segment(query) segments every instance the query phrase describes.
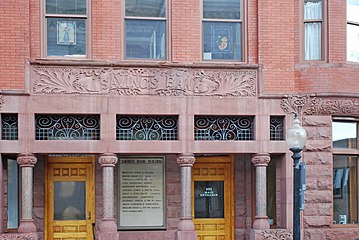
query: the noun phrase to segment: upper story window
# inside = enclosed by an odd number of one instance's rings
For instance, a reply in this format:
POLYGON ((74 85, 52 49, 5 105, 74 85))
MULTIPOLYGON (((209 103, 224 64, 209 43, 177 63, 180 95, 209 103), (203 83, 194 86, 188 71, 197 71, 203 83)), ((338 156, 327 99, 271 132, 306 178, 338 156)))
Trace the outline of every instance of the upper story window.
POLYGON ((358 204, 358 178, 359 174, 358 161, 359 154, 358 141, 358 121, 349 119, 335 119, 332 126, 333 146, 333 220, 334 224, 358 224, 359 207, 358 204))
POLYGON ((359 9, 359 0, 347 0, 347 61, 355 62, 359 62, 359 9))
POLYGON ((325 39, 324 31, 325 25, 323 24, 324 14, 324 6, 325 8, 324 0, 304 0, 303 20, 304 28, 304 60, 312 60, 316 61, 324 59, 324 37, 325 39))
POLYGON ((146 0, 125 0, 125 59, 142 59, 165 60, 167 57, 166 50, 167 46, 166 42, 166 18, 167 14, 166 7, 166 0, 154 0, 150 1, 146 0))
POLYGON ((224 0, 220 1, 214 0, 203 0, 203 53, 203 60, 222 60, 243 61, 243 40, 243 27, 242 0, 224 0))
POLYGON ((70 1, 66 0, 45 0, 45 43, 44 55, 48 57, 86 57, 88 53, 87 52, 88 45, 87 41, 88 17, 88 4, 86 0, 74 0, 70 1))

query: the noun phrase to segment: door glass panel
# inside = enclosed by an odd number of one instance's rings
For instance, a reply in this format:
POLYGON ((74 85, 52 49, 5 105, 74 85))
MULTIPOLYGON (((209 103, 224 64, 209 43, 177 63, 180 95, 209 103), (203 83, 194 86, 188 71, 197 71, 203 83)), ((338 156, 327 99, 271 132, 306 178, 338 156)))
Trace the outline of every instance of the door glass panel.
POLYGON ((195 218, 224 218, 224 181, 194 181, 194 204, 195 218))
POLYGON ((54 220, 85 220, 86 216, 85 210, 86 210, 86 182, 54 182, 54 220))

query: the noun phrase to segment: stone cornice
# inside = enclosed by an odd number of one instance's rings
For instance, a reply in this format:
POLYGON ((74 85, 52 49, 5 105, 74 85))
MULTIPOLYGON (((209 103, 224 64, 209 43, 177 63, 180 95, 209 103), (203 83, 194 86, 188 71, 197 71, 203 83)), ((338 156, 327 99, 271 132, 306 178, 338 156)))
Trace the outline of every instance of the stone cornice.
POLYGON ((195 158, 194 154, 186 153, 187 154, 182 154, 177 156, 177 163, 178 163, 180 167, 192 167, 195 162, 195 158))
POLYGON ((100 155, 98 160, 102 168, 103 167, 115 167, 116 163, 117 163, 118 159, 117 155, 112 153, 105 153, 100 155))
POLYGON ((305 94, 303 95, 298 94, 294 95, 286 96, 281 102, 281 106, 284 112, 289 113, 294 113, 300 115, 304 114, 309 115, 326 115, 349 116, 359 116, 359 98, 351 97, 318 97, 314 95, 305 94))
POLYGON ((229 68, 210 68, 162 67, 151 67, 143 66, 139 67, 109 66, 67 66, 31 65, 31 88, 33 94, 67 94, 90 95, 118 95, 125 96, 146 95, 169 96, 201 96, 242 98, 243 97, 252 98, 257 96, 257 69, 229 68))
POLYGON ((251 160, 255 167, 260 166, 267 166, 271 159, 269 154, 267 153, 259 153, 252 156, 251 160))
POLYGON ((34 167, 37 162, 37 159, 35 155, 33 154, 26 153, 24 154, 19 154, 17 158, 17 163, 18 163, 20 167, 34 167))

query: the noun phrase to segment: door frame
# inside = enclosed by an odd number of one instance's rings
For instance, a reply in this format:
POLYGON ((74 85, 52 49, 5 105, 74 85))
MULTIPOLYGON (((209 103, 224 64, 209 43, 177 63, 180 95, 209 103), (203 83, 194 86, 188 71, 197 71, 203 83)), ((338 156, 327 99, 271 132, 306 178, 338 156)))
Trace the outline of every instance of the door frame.
MULTIPOLYGON (((96 195, 95 186, 96 188, 95 169, 96 164, 95 159, 97 158, 93 155, 86 156, 47 156, 44 165, 44 222, 44 240, 47 240, 49 232, 48 230, 49 212, 49 189, 48 190, 49 184, 48 180, 49 168, 48 170, 50 164, 92 164, 92 172, 91 176, 93 180, 92 199, 92 207, 91 211, 93 222, 95 222, 96 218, 96 201, 95 203, 96 198, 95 193, 96 195)), ((87 188, 86 191, 87 193, 87 188)))
MULTIPOLYGON (((231 234, 230 238, 227 240, 234 240, 235 233, 234 230, 234 224, 235 206, 234 177, 234 155, 219 155, 217 156, 202 156, 196 157, 195 164, 194 162, 193 168, 195 168, 196 163, 203 164, 228 164, 230 165, 229 169, 230 169, 229 175, 227 179, 229 182, 230 187, 229 185, 230 190, 229 199, 224 199, 225 202, 224 205, 229 205, 230 207, 229 225, 230 229, 229 231, 231 234)), ((192 216, 193 221, 194 219, 194 178, 194 171, 192 171, 191 181, 192 181, 191 194, 192 216)))

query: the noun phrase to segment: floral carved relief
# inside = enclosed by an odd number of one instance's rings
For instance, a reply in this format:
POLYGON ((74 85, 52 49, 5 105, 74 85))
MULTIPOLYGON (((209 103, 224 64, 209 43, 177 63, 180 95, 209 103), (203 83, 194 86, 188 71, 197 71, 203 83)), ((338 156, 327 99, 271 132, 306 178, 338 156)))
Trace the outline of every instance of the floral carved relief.
POLYGON ((289 113, 295 113, 299 115, 303 114, 310 115, 342 115, 359 116, 359 99, 355 98, 350 98, 322 97, 320 98, 313 95, 293 95, 285 97, 281 102, 281 106, 284 112, 289 113))
POLYGON ((99 162, 102 168, 103 167, 114 167, 116 164, 118 160, 117 156, 116 154, 108 153, 104 153, 99 156, 99 162))
POLYGON ((267 166, 271 159, 269 154, 265 153, 260 153, 258 154, 257 154, 253 156, 252 156, 251 160, 255 167, 256 166, 267 166))
POLYGON ((17 163, 18 163, 20 167, 34 167, 37 162, 37 159, 35 155, 31 154, 26 154, 27 153, 23 154, 19 154, 17 158, 17 163))
POLYGON ((177 156, 177 164, 181 167, 192 167, 195 162, 195 157, 194 155, 190 153, 185 153, 187 154, 181 154, 177 156))
POLYGON ((122 68, 110 67, 94 68, 56 67, 32 66, 32 91, 36 94, 99 94, 104 95, 108 94, 127 95, 149 95, 172 96, 208 96, 231 97, 256 97, 256 88, 257 74, 256 70, 208 70, 173 68, 122 68))
POLYGON ((276 230, 265 230, 261 232, 261 235, 263 239, 270 240, 292 240, 293 238, 292 231, 287 229, 283 229, 283 230, 278 229, 276 230))

